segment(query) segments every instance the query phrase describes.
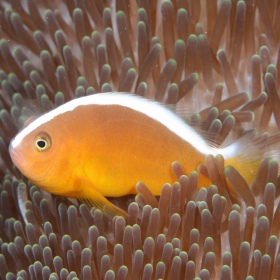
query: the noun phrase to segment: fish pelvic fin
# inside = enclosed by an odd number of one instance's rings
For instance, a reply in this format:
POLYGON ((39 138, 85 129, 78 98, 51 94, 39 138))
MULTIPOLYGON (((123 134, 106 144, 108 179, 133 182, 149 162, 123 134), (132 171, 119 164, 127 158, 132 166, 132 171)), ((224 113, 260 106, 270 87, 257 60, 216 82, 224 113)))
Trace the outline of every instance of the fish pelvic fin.
POLYGON ((110 202, 95 188, 93 184, 86 179, 85 178, 77 177, 75 180, 75 186, 76 184, 78 191, 79 189, 78 199, 83 203, 84 203, 90 207, 94 207, 102 211, 105 216, 111 219, 112 219, 116 216, 121 216, 127 219, 128 215, 124 210, 123 210, 110 202))

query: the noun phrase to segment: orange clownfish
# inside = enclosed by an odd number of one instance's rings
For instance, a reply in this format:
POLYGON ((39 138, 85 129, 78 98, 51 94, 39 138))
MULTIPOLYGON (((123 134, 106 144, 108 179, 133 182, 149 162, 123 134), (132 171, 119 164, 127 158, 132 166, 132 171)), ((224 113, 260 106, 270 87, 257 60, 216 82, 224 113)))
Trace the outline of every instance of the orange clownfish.
MULTIPOLYGON (((102 210, 109 215, 126 215, 108 201, 104 196, 115 197, 136 193, 136 183, 141 180, 146 183, 155 195, 160 195, 163 184, 167 182, 171 183, 177 180, 170 167, 174 161, 179 161, 187 174, 203 163, 207 154, 222 154, 230 162, 234 159, 235 149, 233 145, 223 149, 213 148, 195 131, 174 113, 157 103, 131 94, 111 93, 101 93, 75 99, 39 117, 22 129, 10 143, 9 151, 13 162, 26 177, 41 189, 57 195, 80 199, 102 210)), ((199 187, 211 185, 210 179, 205 176, 200 175, 199 187)))

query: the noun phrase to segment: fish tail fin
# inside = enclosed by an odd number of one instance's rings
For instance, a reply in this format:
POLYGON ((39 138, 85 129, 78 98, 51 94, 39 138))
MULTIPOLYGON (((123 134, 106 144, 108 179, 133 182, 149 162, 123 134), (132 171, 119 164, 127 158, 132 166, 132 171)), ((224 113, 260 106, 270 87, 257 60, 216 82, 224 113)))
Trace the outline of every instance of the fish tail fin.
POLYGON ((269 157, 276 160, 279 164, 280 160, 280 135, 275 135, 271 136, 267 135, 267 144, 264 153, 265 153, 265 157, 269 157))
POLYGON ((116 216, 121 216, 127 219, 128 215, 124 210, 123 210, 110 202, 87 180, 83 178, 78 177, 75 182, 75 185, 77 185, 77 189, 79 189, 79 193, 78 198, 80 201, 91 207, 94 207, 102 211, 104 215, 110 218, 112 218, 116 216))
POLYGON ((268 134, 264 134, 261 136, 257 136, 256 133, 253 133, 240 138, 232 144, 225 148, 223 148, 221 153, 225 159, 225 164, 233 166, 241 175, 250 186, 253 183, 259 168, 262 162, 266 158, 272 158, 278 161, 280 160, 279 145, 279 139, 276 141, 271 139, 268 134))

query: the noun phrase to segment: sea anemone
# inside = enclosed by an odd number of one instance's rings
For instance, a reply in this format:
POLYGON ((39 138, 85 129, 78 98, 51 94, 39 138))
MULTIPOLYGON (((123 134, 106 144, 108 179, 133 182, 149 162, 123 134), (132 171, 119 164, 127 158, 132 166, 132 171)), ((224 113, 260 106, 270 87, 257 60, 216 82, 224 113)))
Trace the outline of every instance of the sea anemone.
POLYGON ((9 142, 23 122, 22 116, 26 114, 25 99, 36 100, 45 111, 58 106, 71 99, 100 92, 118 91, 137 94, 166 104, 192 126, 217 145, 226 145, 246 137, 246 142, 256 128, 259 132, 258 138, 243 144, 252 145, 255 140, 273 148, 279 142, 280 106, 278 91, 280 79, 280 50, 279 46, 280 28, 280 4, 276 1, 259 0, 187 1, 145 1, 103 0, 65 1, 8 0, 0 3, 0 78, 1 82, 0 95, 0 174, 2 183, 0 189, 0 279, 195 279, 280 279, 279 225, 280 219, 278 161, 265 157, 250 187, 233 166, 225 166, 222 156, 207 155, 204 165, 199 167, 199 172, 207 174, 213 183, 207 188, 197 189, 198 172, 194 171, 186 175, 178 162, 170 163, 178 180, 174 185, 164 184, 160 198, 156 198, 144 183, 137 183, 138 194, 135 198, 130 196, 110 200, 129 212, 129 218, 116 217, 112 220, 106 218, 100 210, 46 193, 31 184, 13 165, 8 153, 9 142))

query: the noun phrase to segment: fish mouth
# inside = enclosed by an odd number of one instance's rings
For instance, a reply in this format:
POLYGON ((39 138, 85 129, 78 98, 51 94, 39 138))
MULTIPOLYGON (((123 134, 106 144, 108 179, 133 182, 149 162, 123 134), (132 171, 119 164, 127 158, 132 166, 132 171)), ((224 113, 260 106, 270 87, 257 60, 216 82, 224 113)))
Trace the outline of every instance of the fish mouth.
MULTIPOLYGON (((11 159, 13 163, 19 170, 23 175, 27 177, 30 181, 36 185, 41 186, 46 180, 50 175, 56 167, 57 160, 58 162, 60 158, 61 153, 57 153, 57 154, 48 169, 44 172, 36 172, 36 168, 34 167, 33 169, 32 165, 34 165, 34 161, 30 157, 26 157, 26 153, 20 146, 16 145, 14 145, 13 141, 11 141, 9 147, 9 152, 11 159)), ((38 163, 41 164, 45 164, 43 163, 38 163)))
POLYGON ((9 153, 12 160, 14 164, 17 168, 21 170, 25 168, 29 165, 27 160, 21 151, 17 150, 15 150, 12 144, 12 142, 9 146, 9 153))

